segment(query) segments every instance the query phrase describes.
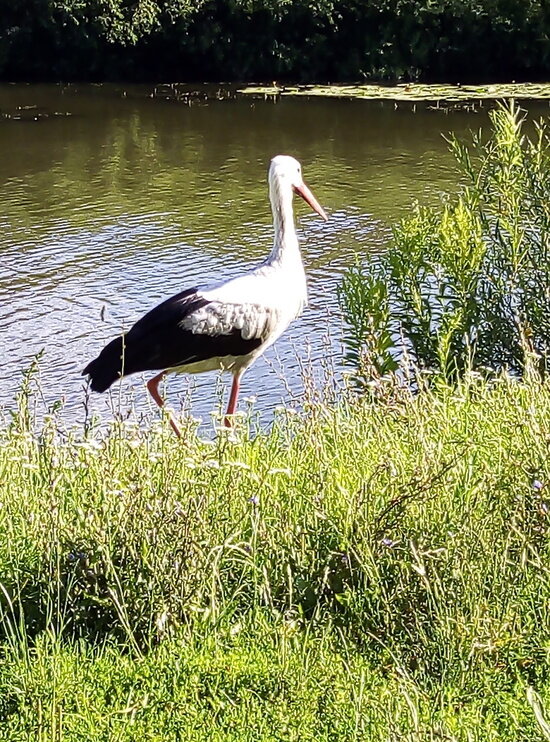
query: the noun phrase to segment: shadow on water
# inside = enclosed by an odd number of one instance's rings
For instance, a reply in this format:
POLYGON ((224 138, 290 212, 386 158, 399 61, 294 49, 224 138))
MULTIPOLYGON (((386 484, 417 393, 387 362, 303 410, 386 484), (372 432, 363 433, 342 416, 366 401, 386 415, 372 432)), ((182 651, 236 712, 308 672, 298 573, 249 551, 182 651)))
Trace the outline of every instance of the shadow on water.
MULTIPOLYGON (((303 354, 305 336, 313 359, 327 356, 327 329, 336 366, 339 359, 339 326, 335 289, 339 276, 356 255, 377 255, 389 238, 389 224, 404 214, 414 199, 434 203, 443 191, 455 187, 453 164, 441 134, 452 130, 462 135, 486 122, 486 114, 454 112, 446 116, 427 110, 395 109, 393 104, 322 100, 255 101, 151 98, 149 89, 87 86, 0 86, 0 110, 25 113, 0 119, 0 182, 3 202, 0 212, 0 309, 2 361, 0 369, 0 404, 11 406, 24 368, 42 348, 41 381, 47 403, 64 397, 67 420, 82 420, 84 392, 80 370, 113 334, 128 326, 153 304, 183 288, 232 276, 263 259, 270 247, 272 233, 265 175, 270 157, 283 151, 301 159, 307 181, 331 217, 325 225, 300 202, 296 212, 310 288, 310 306, 280 342, 245 377, 242 393, 258 395, 257 410, 266 411, 289 396, 281 374, 295 393, 301 389, 296 353, 303 354)), ((142 380, 138 376, 120 392, 116 387, 111 398, 93 396, 93 411, 108 413, 130 394, 142 405, 148 405, 142 380)), ((217 403, 212 375, 194 381, 192 411, 206 418, 217 403)), ((178 395, 190 382, 178 378, 170 383, 169 397, 176 408, 178 395)))

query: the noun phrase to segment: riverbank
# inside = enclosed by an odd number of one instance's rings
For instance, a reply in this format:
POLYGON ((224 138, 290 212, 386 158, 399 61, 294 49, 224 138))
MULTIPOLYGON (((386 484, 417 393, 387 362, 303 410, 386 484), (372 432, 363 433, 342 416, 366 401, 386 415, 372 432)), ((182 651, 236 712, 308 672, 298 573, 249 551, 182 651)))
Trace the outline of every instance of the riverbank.
POLYGON ((126 424, 83 434, 60 432, 53 418, 37 436, 22 396, 22 412, 0 433, 1 508, 0 583, 2 587, 2 662, 0 666, 0 739, 19 740, 345 739, 411 739, 494 740, 542 739, 545 733, 544 708, 550 698, 547 651, 549 582, 548 443, 550 439, 550 386, 535 380, 515 381, 504 376, 491 384, 474 378, 418 396, 383 388, 375 402, 350 398, 335 409, 314 405, 303 415, 280 412, 272 432, 202 441, 189 421, 184 447, 172 436, 167 425, 138 429, 126 424))

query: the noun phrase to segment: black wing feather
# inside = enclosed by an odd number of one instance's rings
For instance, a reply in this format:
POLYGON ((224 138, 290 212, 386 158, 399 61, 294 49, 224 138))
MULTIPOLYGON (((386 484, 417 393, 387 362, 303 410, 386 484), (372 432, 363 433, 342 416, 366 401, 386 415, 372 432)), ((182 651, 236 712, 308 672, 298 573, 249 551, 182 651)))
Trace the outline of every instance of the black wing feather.
POLYGON ((227 334, 219 335, 196 334, 181 327, 182 321, 193 312, 211 303, 197 294, 197 287, 182 292, 166 300, 143 316, 127 333, 114 339, 101 352, 97 358, 89 363, 83 371, 83 375, 90 375, 92 391, 102 392, 108 389, 118 378, 145 370, 163 370, 216 357, 247 355, 263 342, 260 338, 243 339, 241 331, 236 329, 227 334))

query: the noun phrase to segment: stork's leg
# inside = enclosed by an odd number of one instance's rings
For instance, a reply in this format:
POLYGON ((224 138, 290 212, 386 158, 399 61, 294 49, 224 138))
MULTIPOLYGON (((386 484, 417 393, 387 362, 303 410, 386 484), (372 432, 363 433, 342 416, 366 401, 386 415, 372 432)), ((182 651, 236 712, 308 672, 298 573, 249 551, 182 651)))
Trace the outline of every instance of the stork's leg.
POLYGON ((240 375, 234 375, 233 380, 229 402, 228 406, 224 420, 224 425, 227 427, 232 427, 232 419, 231 419, 235 412, 236 408, 240 385, 240 375))
MULTIPOLYGON (((147 382, 147 386, 148 390, 156 404, 162 409, 166 405, 158 390, 159 383, 161 382, 167 372, 165 370, 147 382)), ((178 437, 181 438, 182 436, 181 432, 171 412, 168 412, 168 417, 170 425, 178 437)))

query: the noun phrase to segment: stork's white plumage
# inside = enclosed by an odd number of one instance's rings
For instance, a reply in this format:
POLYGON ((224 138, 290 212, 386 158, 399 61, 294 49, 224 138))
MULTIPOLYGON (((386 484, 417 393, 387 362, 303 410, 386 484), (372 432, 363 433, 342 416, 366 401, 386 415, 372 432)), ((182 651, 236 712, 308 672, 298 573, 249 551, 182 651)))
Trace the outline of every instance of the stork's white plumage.
MULTIPOLYGON (((225 423, 229 425, 236 406, 240 380, 244 372, 286 329, 292 320, 298 317, 307 302, 306 278, 294 224, 292 201, 294 192, 298 193, 316 212, 326 219, 325 213, 302 179, 300 163, 291 156, 279 155, 272 159, 269 170, 269 190, 274 222, 274 241, 272 250, 266 261, 246 274, 214 286, 188 289, 170 298, 143 316, 126 334, 112 340, 82 372, 90 376, 92 391, 104 392, 119 378, 139 371, 162 370, 146 384, 154 400, 161 408, 164 403, 157 386, 165 374, 175 372, 197 373, 218 369, 230 371, 234 377, 225 423)), ((170 423, 177 434, 181 435, 175 420, 170 416, 170 423)))

